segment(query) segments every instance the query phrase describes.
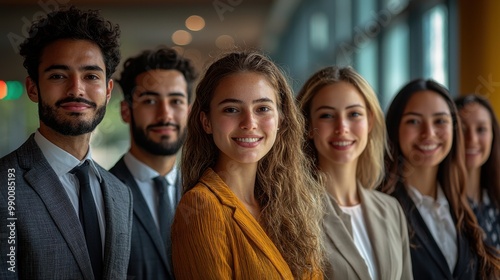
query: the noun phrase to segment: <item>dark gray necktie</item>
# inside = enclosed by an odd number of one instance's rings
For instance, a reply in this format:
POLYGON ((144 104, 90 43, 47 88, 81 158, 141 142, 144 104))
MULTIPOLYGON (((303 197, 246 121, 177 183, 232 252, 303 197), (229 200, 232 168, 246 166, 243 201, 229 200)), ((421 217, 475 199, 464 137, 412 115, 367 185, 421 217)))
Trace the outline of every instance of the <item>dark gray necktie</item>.
POLYGON ((167 253, 170 246, 170 227, 172 218, 171 207, 169 199, 168 190, 168 184, 166 180, 163 176, 159 176, 154 178, 152 178, 158 191, 159 197, 158 214, 159 230, 165 245, 166 245, 167 253))
POLYGON ((80 187, 79 202, 79 214, 80 220, 85 236, 88 250, 90 258, 95 279, 101 279, 102 271, 102 247, 100 231, 96 207, 90 186, 89 175, 89 164, 88 161, 86 161, 69 172, 75 174, 78 179, 80 187))

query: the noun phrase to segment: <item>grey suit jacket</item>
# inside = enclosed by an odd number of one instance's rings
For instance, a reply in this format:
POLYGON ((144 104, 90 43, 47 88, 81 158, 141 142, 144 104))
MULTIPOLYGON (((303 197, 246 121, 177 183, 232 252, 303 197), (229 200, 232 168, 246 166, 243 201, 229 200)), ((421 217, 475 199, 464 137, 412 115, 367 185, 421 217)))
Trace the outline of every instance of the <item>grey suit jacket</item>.
MULTIPOLYGON (((0 159, 0 222, 0 279, 94 279, 83 231, 77 215, 65 190, 31 135, 31 136, 20 148, 0 159), (5 227, 6 223, 14 223, 15 227, 5 227), (9 203, 13 208, 8 209, 9 203)), ((112 175, 101 167, 96 165, 103 179, 101 186, 103 195, 106 227, 105 233, 103 267, 103 279, 125 279, 130 250, 130 241, 132 225, 132 196, 128 188, 112 175)))
MULTIPOLYGON (((406 219, 404 214, 398 202, 392 197, 374 190, 368 190, 358 186, 358 192, 361 201, 361 205, 373 251, 378 272, 378 279, 385 280, 406 279, 413 279, 406 219)), ((371 279, 366 263, 353 242, 351 221, 349 215, 345 214, 333 199, 328 198, 326 204, 326 213, 323 221, 324 239, 327 255, 327 266, 325 270, 325 279, 360 279, 364 280, 371 279)))
MULTIPOLYGON (((132 279, 154 280, 159 279, 174 279, 171 257, 171 243, 165 245, 147 205, 147 204, 133 176, 127 167, 122 157, 110 171, 130 188, 132 192, 134 200, 133 211, 133 225, 132 236, 131 253, 128 271, 128 276, 132 279)), ((181 176, 179 171, 175 185, 176 191, 176 196, 174 209, 176 208, 182 193, 181 176)), ((170 213, 173 221, 174 213, 170 213)))

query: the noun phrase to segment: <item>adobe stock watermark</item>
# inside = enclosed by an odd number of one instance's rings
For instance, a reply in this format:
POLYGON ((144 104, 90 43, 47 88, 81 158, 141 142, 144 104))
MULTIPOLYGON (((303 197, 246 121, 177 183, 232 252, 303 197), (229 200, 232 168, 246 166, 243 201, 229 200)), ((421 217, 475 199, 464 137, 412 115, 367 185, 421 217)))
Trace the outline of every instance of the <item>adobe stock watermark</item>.
POLYGON ((219 17, 220 21, 224 21, 224 14, 227 12, 233 12, 235 8, 236 7, 243 3, 243 0, 213 0, 212 4, 219 17))
POLYGON ((403 11, 408 5, 410 0, 402 0, 398 1, 392 1, 387 4, 386 8, 379 11, 380 12, 371 11, 370 14, 373 17, 361 26, 354 27, 353 32, 352 40, 340 43, 339 46, 340 51, 346 59, 346 61, 350 61, 352 54, 359 52, 371 39, 376 37, 383 29, 387 27, 394 17, 403 11))
POLYGON ((6 226, 8 229, 7 240, 2 240, 2 242, 7 242, 7 252, 2 252, 2 254, 6 254, 7 258, 7 263, 8 265, 7 270, 11 272, 16 272, 16 264, 17 260, 16 257, 16 223, 17 219, 16 214, 16 170, 13 168, 8 168, 7 171, 7 206, 6 204, 8 216, 6 219, 6 226))
POLYGON ((46 0, 48 1, 39 0, 37 3, 41 10, 39 10, 32 15, 30 19, 26 17, 22 17, 21 21, 23 24, 21 28, 21 35, 13 32, 8 32, 7 37, 15 53, 18 54, 19 52, 19 46, 29 35, 29 30, 32 22, 44 17, 49 13, 59 10, 60 6, 69 3, 70 0, 46 0))
POLYGON ((491 94, 495 92, 499 87, 500 89, 500 81, 498 82, 493 81, 493 79, 492 74, 489 74, 486 80, 483 76, 478 76, 477 78, 480 84, 477 85, 474 91, 475 94, 480 95, 484 97, 489 98, 491 94))

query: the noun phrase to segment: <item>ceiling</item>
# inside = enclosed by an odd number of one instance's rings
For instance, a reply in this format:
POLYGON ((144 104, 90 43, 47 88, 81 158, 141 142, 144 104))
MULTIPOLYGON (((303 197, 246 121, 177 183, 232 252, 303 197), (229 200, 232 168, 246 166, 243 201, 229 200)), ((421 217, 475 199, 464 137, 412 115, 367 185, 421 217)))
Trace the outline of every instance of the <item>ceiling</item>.
POLYGON ((18 55, 17 47, 25 35, 30 22, 36 17, 45 15, 47 11, 56 9, 64 5, 75 5, 83 9, 99 9, 105 18, 120 25, 121 31, 121 41, 122 61, 131 56, 136 55, 145 49, 151 49, 160 45, 175 46, 171 37, 174 32, 181 29, 186 30, 185 21, 190 15, 197 15, 203 17, 205 21, 205 28, 199 31, 189 31, 192 37, 192 42, 177 49, 194 61, 199 70, 203 69, 207 61, 224 51, 216 46, 216 39, 223 34, 233 37, 234 45, 240 48, 261 48, 266 50, 267 38, 272 38, 277 29, 282 26, 286 11, 290 9, 297 0, 184 0, 85 0, 2 0, 0 7, 0 66, 0 80, 24 80, 26 72, 22 65, 22 58, 18 55), (288 9, 283 8, 285 4, 288 9))

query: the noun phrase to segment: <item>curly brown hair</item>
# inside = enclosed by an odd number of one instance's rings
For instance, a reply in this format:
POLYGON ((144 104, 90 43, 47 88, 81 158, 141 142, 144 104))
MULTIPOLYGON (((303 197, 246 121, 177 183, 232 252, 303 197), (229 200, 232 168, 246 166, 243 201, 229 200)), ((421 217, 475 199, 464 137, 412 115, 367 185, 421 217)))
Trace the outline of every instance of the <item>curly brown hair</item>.
POLYGON ((279 68, 267 57, 255 51, 228 53, 211 65, 197 86, 196 95, 188 121, 188 135, 183 149, 182 162, 183 185, 185 193, 194 187, 206 169, 215 165, 219 152, 211 135, 205 133, 200 118, 202 112, 209 114, 210 102, 219 83, 226 77, 235 73, 250 72, 262 75, 276 91, 280 122, 280 126, 275 143, 269 152, 259 161, 256 177, 255 194, 262 208, 261 217, 265 230, 288 264, 296 279, 321 271, 323 260, 321 247, 320 222, 323 214, 322 207, 323 190, 308 171, 311 163, 301 150, 304 139, 304 121, 294 102, 292 91, 286 79, 279 68))
POLYGON ((97 45, 101 50, 106 68, 106 79, 110 79, 120 61, 120 55, 119 44, 120 30, 118 25, 104 19, 97 10, 82 11, 73 6, 66 9, 59 10, 50 13, 44 18, 39 19, 32 24, 29 31, 29 36, 20 46, 20 53, 24 58, 23 64, 32 80, 38 85, 38 67, 40 63, 40 59, 45 47, 55 41, 62 39, 87 40, 97 45))

